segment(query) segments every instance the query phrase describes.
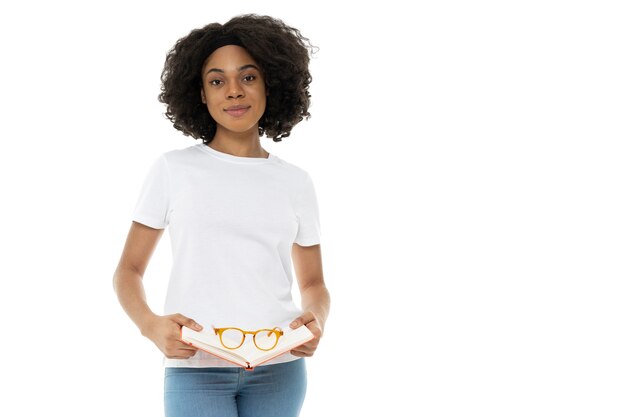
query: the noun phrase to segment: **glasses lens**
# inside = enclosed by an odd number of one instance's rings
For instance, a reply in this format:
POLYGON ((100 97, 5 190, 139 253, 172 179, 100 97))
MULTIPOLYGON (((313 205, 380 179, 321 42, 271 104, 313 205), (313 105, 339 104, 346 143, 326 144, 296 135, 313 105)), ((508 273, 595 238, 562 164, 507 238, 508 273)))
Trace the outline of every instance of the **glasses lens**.
POLYGON ((244 336, 245 336, 240 330, 236 329, 227 329, 222 332, 221 340, 225 347, 234 349, 238 347, 242 344, 244 336))
POLYGON ((254 341, 256 345, 259 349, 266 350, 270 350, 276 345, 278 337, 274 331, 268 329, 264 329, 257 332, 254 337, 254 341))

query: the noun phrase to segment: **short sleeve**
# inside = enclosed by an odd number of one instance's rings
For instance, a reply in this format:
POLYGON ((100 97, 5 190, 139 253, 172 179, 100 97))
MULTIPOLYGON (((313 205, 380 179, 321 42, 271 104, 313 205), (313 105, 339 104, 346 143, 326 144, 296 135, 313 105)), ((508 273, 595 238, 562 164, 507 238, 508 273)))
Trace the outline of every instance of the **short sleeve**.
POLYGON ((163 229, 169 224, 170 182, 169 173, 166 158, 162 154, 152 165, 145 178, 138 198, 131 218, 132 220, 157 229, 163 229))
POLYGON ((307 173, 296 209, 296 213, 298 220, 298 231, 294 242, 301 246, 312 246, 320 243, 321 233, 318 202, 314 185, 310 175, 307 173))

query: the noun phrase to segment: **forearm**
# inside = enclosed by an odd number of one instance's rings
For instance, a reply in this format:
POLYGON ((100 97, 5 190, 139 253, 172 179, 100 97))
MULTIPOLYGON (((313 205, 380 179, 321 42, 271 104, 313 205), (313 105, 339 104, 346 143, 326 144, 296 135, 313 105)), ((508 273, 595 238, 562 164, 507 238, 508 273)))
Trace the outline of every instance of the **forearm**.
POLYGON ((303 311, 308 311, 312 312, 318 321, 322 331, 328 316, 330 308, 330 295, 325 285, 323 284, 312 286, 310 286, 304 289, 301 293, 302 307, 303 311))
POLYGON ((143 334, 147 322, 156 315, 149 308, 147 302, 145 292, 142 281, 142 276, 135 271, 128 269, 118 269, 115 274, 113 280, 113 285, 119 301, 126 313, 137 326, 143 334))

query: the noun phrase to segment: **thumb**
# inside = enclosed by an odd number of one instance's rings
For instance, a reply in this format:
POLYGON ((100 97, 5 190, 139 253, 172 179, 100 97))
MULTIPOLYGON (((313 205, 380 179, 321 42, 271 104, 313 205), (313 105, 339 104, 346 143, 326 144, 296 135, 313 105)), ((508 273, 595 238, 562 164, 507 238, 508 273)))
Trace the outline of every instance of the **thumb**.
POLYGON ((173 320, 178 324, 189 328, 193 330, 199 331, 202 330, 202 326, 196 322, 192 319, 185 316, 179 313, 174 315, 173 316, 173 320))
POLYGON ((311 313, 307 312, 304 313, 304 314, 294 319, 290 325, 291 328, 294 329, 306 324, 313 320, 313 317, 311 313))
POLYGON ((304 313, 299 317, 295 319, 291 323, 289 326, 293 329, 296 329, 304 324, 306 324, 311 320, 307 320, 308 313, 304 313))
POLYGON ((302 324, 302 319, 301 317, 297 317, 290 325, 290 327, 293 329, 295 329, 301 326, 302 324))

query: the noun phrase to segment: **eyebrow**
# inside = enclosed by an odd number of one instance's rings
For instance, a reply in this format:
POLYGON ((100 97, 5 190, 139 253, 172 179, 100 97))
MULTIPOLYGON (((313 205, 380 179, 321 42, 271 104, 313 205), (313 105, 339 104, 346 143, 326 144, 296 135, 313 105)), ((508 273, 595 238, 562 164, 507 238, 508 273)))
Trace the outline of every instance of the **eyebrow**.
MULTIPOLYGON (((246 64, 248 65, 244 65, 238 68, 239 73, 240 72, 250 68, 253 68, 260 72, 260 70, 256 65, 250 64, 246 64)), ((224 73, 224 70, 217 68, 210 68, 205 74, 205 75, 211 73, 211 72, 215 72, 224 73)))

